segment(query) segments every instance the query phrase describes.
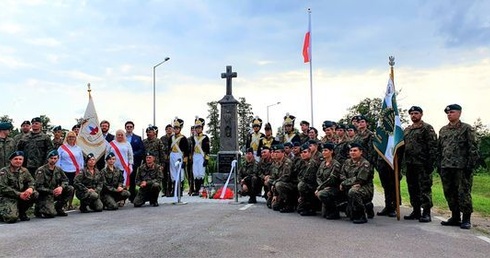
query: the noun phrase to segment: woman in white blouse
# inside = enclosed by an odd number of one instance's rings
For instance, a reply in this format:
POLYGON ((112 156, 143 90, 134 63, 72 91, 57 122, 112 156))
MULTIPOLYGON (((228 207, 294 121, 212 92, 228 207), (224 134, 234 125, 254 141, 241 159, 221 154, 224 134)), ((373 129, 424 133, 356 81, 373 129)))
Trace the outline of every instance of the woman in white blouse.
MULTIPOLYGON (((76 132, 71 131, 66 134, 64 143, 57 150, 59 154, 59 158, 56 165, 60 167, 65 173, 69 180, 69 185, 73 185, 73 181, 76 175, 80 171, 84 168, 84 158, 82 150, 76 143, 76 132)), ((73 209, 72 204, 73 196, 71 196, 68 205, 68 209, 73 209)))
POLYGON ((108 144, 107 143, 106 154, 111 153, 111 152, 115 154, 116 160, 115 166, 123 172, 124 180, 124 184, 127 188, 129 185, 129 176, 131 173, 133 162, 133 153, 131 145, 126 141, 125 131, 120 129, 116 131, 115 139, 108 144))

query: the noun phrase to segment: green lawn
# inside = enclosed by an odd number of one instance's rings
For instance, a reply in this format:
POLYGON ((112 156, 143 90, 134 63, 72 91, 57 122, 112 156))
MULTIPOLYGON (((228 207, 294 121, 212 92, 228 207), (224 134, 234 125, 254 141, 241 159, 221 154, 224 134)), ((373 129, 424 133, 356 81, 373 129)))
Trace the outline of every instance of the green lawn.
MULTIPOLYGON (((490 217, 490 175, 486 174, 478 174, 474 176, 474 179, 472 193, 474 211, 482 216, 486 217, 490 217)), ((438 174, 434 172, 433 177, 432 196, 433 200, 434 208, 439 210, 443 212, 449 212, 448 208, 447 203, 444 197, 441 180, 438 174)), ((408 191, 406 181, 404 176, 400 184, 400 188, 402 199, 402 204, 406 206, 410 206, 408 191)), ((374 178, 374 183, 377 190, 383 191, 377 172, 374 178)))

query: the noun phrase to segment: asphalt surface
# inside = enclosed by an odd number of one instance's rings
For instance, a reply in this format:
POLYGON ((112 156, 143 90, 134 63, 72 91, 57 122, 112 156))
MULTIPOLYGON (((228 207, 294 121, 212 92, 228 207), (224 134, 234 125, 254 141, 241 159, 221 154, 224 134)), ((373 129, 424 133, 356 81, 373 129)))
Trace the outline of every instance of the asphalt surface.
MULTIPOLYGON (((117 211, 82 214, 78 211, 70 212, 68 217, 59 217, 52 219, 33 218, 28 222, 21 222, 14 224, 0 223, 0 257, 113 257, 117 256, 132 257, 336 257, 487 257, 490 249, 490 239, 475 230, 462 230, 457 227, 442 227, 436 217, 431 223, 422 223, 377 216, 366 224, 356 226, 345 217, 336 221, 328 221, 319 216, 311 217, 302 217, 296 213, 283 214, 268 209, 262 199, 256 204, 246 204, 246 198, 240 198, 238 203, 232 200, 212 200, 195 197, 185 197, 181 200, 188 204, 172 204, 173 198, 160 198, 160 207, 145 206, 140 208, 134 208, 129 204, 117 211)), ((378 195, 375 199, 376 210, 380 211, 381 200, 378 195)), ((403 214, 409 214, 409 209, 403 209, 403 214)))

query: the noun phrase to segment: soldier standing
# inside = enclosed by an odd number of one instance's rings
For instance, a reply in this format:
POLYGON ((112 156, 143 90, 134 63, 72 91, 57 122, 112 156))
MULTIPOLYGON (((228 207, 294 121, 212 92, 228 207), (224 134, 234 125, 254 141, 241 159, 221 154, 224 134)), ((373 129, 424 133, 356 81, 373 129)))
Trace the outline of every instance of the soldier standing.
POLYGON ((63 137, 63 133, 62 128, 61 126, 57 126, 53 128, 53 133, 54 137, 52 141, 53 145, 53 149, 56 150, 62 145, 63 145, 63 141, 64 141, 63 137))
POLYGON ((163 166, 164 156, 164 146, 162 142, 157 136, 158 131, 158 127, 154 126, 149 126, 146 130, 147 138, 143 140, 144 148, 147 152, 149 151, 155 153, 155 163, 156 163, 163 166))
POLYGON ((36 189, 39 193, 39 197, 36 203, 35 211, 34 213, 36 217, 53 218, 55 215, 60 216, 65 216, 69 215, 63 210, 63 207, 73 195, 74 187, 69 184, 69 180, 68 178, 60 167, 55 165, 59 158, 57 150, 53 150, 48 153, 47 159, 47 163, 36 170, 36 189))
POLYGON ((336 202, 338 201, 339 192, 340 178, 341 164, 337 160, 333 159, 334 149, 334 144, 330 143, 324 143, 322 153, 324 159, 320 165, 318 170, 316 176, 318 187, 316 188, 315 195, 321 200, 322 204, 322 216, 326 218, 331 220, 340 218, 339 211, 337 208, 336 202))
POLYGON ((318 187, 317 180, 316 176, 320 162, 313 157, 310 148, 310 144, 306 143, 301 146, 301 158, 305 165, 299 172, 298 177, 298 182, 297 187, 299 195, 298 204, 298 211, 301 216, 312 216, 316 215, 316 207, 319 202, 317 198, 315 198, 315 191, 318 187))
POLYGON ((12 131, 13 125, 10 123, 6 122, 2 122, 1 124, 0 122, 0 168, 7 167, 10 163, 8 158, 11 153, 13 153, 16 149, 15 140, 10 137, 9 136, 11 129, 12 131))
POLYGON ((337 141, 335 147, 335 156, 334 158, 341 164, 343 164, 345 160, 349 158, 349 147, 350 141, 347 135, 346 134, 346 126, 341 124, 336 129, 337 141))
POLYGON ((348 208, 350 211, 350 217, 354 224, 358 224, 367 223, 365 204, 372 202, 374 192, 373 179, 373 170, 371 164, 363 156, 363 152, 362 145, 353 142, 350 147, 350 158, 346 160, 341 169, 341 177, 342 181, 339 190, 347 194, 348 202, 348 208))
POLYGON ((149 201, 151 206, 155 207, 159 206, 158 201, 158 196, 161 189, 161 184, 163 176, 163 167, 160 165, 155 163, 155 153, 147 152, 146 154, 145 163, 140 166, 137 171, 136 178, 136 183, 140 188, 137 195, 134 200, 134 207, 141 207, 145 202, 149 201))
POLYGON ((254 150, 251 148, 247 148, 244 161, 239 167, 239 176, 240 180, 239 180, 242 190, 240 195, 244 196, 248 195, 249 197, 248 203, 256 203, 256 196, 260 194, 262 185, 261 180, 258 176, 257 171, 257 163, 254 157, 254 150))
POLYGON ((24 160, 24 153, 21 151, 14 151, 9 157, 10 165, 0 169, 0 219, 8 223, 15 223, 19 219, 22 221, 29 221, 30 219, 25 212, 34 204, 38 196, 38 192, 35 189, 35 181, 34 179, 26 168, 22 167, 24 160))
POLYGON ((22 137, 26 135, 30 132, 31 128, 31 122, 28 120, 26 120, 22 122, 20 131, 22 131, 19 134, 14 137, 16 147, 22 137))
POLYGON ((257 150, 260 155, 261 157, 262 147, 265 147, 271 148, 273 144, 274 145, 278 143, 274 137, 272 135, 272 130, 271 125, 270 123, 266 123, 264 127, 264 132, 265 132, 264 136, 260 141, 258 150, 257 150))
MULTIPOLYGON (((174 186, 178 176, 182 185, 184 180, 184 173, 189 154, 189 145, 185 136, 181 133, 181 129, 184 125, 184 121, 176 117, 173 122, 174 133, 169 140, 169 151, 170 173, 170 178, 172 182, 172 186, 174 186), (179 173, 179 168, 174 165, 180 160, 182 170, 180 170, 180 176, 179 173)), ((176 189, 172 190, 175 192, 176 189)), ((181 191, 182 193, 182 186, 181 191)))
POLYGON ((101 200, 105 209, 110 210, 115 210, 119 207, 123 207, 126 199, 130 197, 130 192, 124 188, 124 181, 123 172, 116 167, 115 166, 116 158, 114 153, 112 151, 106 155, 105 162, 106 160, 106 165, 101 171, 104 178, 104 185, 101 192, 101 200))
POLYGON ((162 197, 165 196, 170 196, 169 188, 170 190, 171 188, 171 180, 168 179, 170 178, 169 171, 170 167, 169 162, 169 143, 173 133, 173 128, 171 124, 169 124, 165 126, 165 135, 164 135, 159 139, 161 140, 163 144, 164 154, 164 160, 163 164, 164 170, 162 184, 162 197))
POLYGON ((48 152, 53 149, 53 144, 49 136, 45 134, 41 131, 42 127, 42 120, 38 117, 36 117, 31 120, 32 125, 31 130, 28 134, 21 138, 17 145, 17 150, 23 151, 25 155, 24 166, 28 169, 33 177, 35 172, 40 166, 44 165, 48 152))
POLYGON ((432 126, 422 120, 423 112, 422 108, 417 106, 412 106, 409 110, 409 114, 413 124, 407 127, 404 131, 404 161, 407 167, 406 178, 411 203, 413 210, 410 215, 404 217, 405 220, 413 220, 417 219, 421 222, 431 222, 431 216, 430 210, 433 206, 431 189, 432 185, 432 173, 437 156, 437 136, 432 126), (421 208, 424 210, 421 216, 421 208))
POLYGON ((289 142, 301 142, 299 135, 295 132, 294 128, 294 124, 295 120, 296 117, 287 113, 284 117, 283 125, 283 129, 284 131, 282 135, 278 136, 279 142, 283 144, 289 142))
POLYGON ((439 132, 438 151, 438 168, 440 168, 440 173, 445 197, 453 216, 446 221, 440 223, 445 226, 459 226, 463 229, 471 229, 471 223, 470 218, 473 211, 471 192, 473 177, 473 171, 477 163, 478 157, 478 151, 476 142, 474 129, 468 124, 461 122, 460 118, 462 107, 457 104, 452 104, 447 106, 444 110, 450 123, 442 127, 439 132), (460 213, 462 213, 463 217, 462 222, 460 213))
POLYGON ((103 209, 103 204, 100 199, 100 194, 104 185, 104 177, 100 171, 95 167, 96 163, 95 157, 93 153, 89 153, 86 158, 86 165, 74 179, 74 184, 76 192, 76 196, 80 201, 80 208, 79 208, 82 213, 88 213, 87 205, 92 210, 100 213, 103 209))
POLYGON ((192 140, 195 135, 195 127, 193 124, 190 129, 190 136, 186 138, 189 145, 188 148, 189 156, 186 165, 185 170, 186 174, 185 176, 187 180, 189 187, 188 195, 191 196, 197 193, 195 196, 199 195, 199 189, 201 188, 195 189, 195 185, 193 173, 193 162, 194 162, 193 158, 192 151, 194 148, 194 143, 192 140))
POLYGON ((246 144, 245 149, 252 148, 254 151, 254 155, 256 160, 259 161, 260 157, 260 150, 259 148, 261 140, 266 136, 264 134, 260 132, 260 130, 262 126, 262 119, 260 119, 257 115, 255 118, 254 116, 252 123, 252 127, 253 131, 247 135, 246 144))
POLYGON ((205 120, 202 118, 196 118, 194 127, 195 129, 195 135, 191 137, 192 147, 191 151, 193 163, 193 167, 192 172, 195 186, 193 195, 199 194, 199 190, 204 183, 204 179, 209 158, 210 146, 210 142, 209 137, 205 134, 203 134, 203 127, 205 124, 205 120))

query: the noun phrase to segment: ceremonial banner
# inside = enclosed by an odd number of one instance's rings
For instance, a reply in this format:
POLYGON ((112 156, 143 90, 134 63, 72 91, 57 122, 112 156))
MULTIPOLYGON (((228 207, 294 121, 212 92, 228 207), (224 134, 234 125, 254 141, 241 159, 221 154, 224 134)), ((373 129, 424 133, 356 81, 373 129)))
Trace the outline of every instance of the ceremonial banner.
POLYGON ((79 134, 77 138, 77 143, 81 148, 85 156, 90 153, 93 153, 97 160, 103 156, 105 152, 106 146, 106 142, 101 131, 99 126, 99 122, 94 104, 91 95, 90 85, 89 88, 89 101, 82 121, 80 130, 79 134))
POLYGON ((388 83, 379 118, 374 141, 373 140, 374 147, 381 157, 385 159, 392 169, 395 169, 394 160, 395 162, 395 155, 398 148, 404 145, 403 136, 403 131, 396 100, 396 93, 394 83, 393 67, 392 66, 388 83))

